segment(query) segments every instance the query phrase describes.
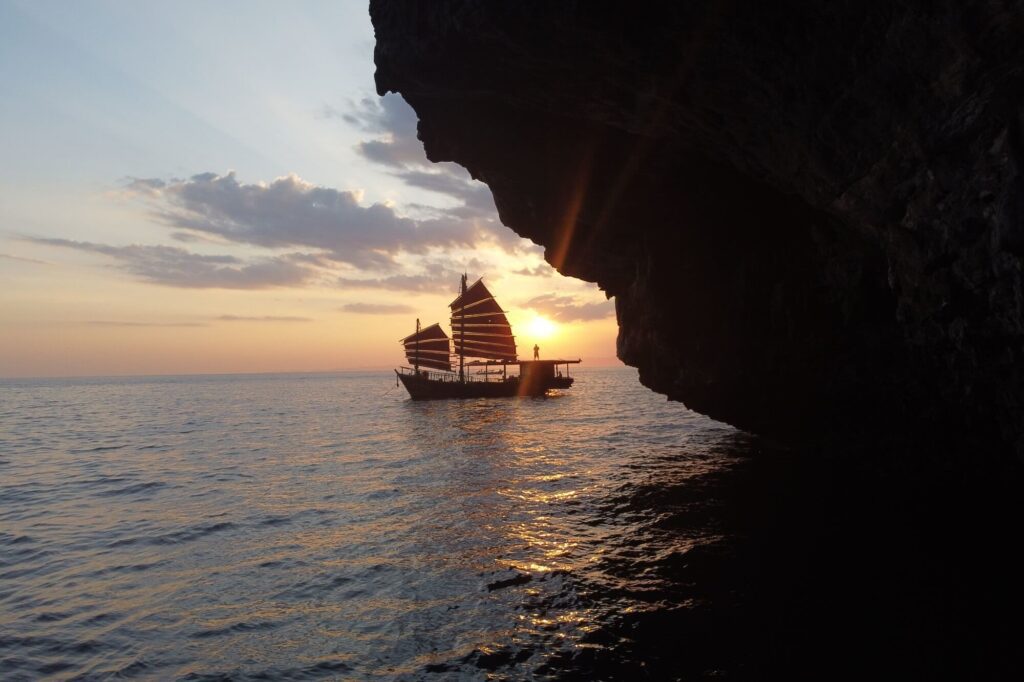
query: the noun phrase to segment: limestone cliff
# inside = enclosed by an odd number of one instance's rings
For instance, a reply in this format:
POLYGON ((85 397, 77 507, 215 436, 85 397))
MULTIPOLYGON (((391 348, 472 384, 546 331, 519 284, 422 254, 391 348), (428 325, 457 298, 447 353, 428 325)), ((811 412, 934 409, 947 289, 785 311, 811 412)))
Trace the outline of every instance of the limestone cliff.
POLYGON ((457 161, 490 186, 504 224, 546 247, 546 258, 563 273, 596 282, 616 299, 619 357, 640 369, 643 383, 708 415, 750 430, 785 437, 944 426, 956 431, 991 434, 1006 447, 1024 450, 1024 325, 1022 283, 1024 238, 1024 5, 997 1, 766 3, 691 1, 621 3, 461 0, 372 0, 378 92, 399 91, 420 116, 419 134, 432 161, 457 161))

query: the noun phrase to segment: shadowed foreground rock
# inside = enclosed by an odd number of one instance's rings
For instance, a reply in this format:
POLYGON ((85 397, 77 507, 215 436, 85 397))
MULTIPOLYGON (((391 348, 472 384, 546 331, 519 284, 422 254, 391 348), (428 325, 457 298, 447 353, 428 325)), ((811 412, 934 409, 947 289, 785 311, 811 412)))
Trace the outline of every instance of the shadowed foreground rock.
POLYGON ((989 451, 1024 450, 1022 259, 1024 251, 1024 8, 1009 2, 801 3, 660 2, 628 3, 373 0, 378 92, 398 91, 418 112, 420 136, 432 161, 455 160, 491 187, 503 223, 546 247, 546 258, 563 273, 596 282, 617 300, 619 357, 639 368, 643 383, 701 412, 752 431, 793 439, 854 432, 887 433, 946 428, 991 440, 989 451))

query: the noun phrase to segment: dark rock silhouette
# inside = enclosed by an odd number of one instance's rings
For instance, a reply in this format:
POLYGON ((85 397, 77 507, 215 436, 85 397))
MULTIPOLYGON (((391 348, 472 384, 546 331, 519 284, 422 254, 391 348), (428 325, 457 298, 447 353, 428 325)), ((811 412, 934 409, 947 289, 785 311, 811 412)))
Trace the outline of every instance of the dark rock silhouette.
POLYGON ((993 1, 869 3, 735 3, 706 1, 622 3, 373 0, 378 92, 398 91, 418 112, 420 136, 432 161, 457 161, 490 186, 503 223, 546 247, 546 258, 563 273, 596 282, 616 299, 619 357, 639 369, 643 383, 699 411, 746 429, 792 440, 858 432, 971 434, 990 443, 975 453, 1024 451, 1024 328, 1022 274, 1024 251, 1024 5, 993 1))

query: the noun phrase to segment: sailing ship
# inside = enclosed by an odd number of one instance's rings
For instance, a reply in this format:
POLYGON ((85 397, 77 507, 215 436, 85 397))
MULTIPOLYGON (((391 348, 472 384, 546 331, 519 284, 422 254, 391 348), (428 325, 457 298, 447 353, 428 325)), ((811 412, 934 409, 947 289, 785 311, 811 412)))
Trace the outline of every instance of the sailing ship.
POLYGON ((461 276, 460 294, 450 305, 452 335, 450 339, 438 322, 422 328, 417 318, 415 333, 400 340, 411 368, 404 366, 395 370, 397 377, 408 391, 412 399, 482 398, 544 395, 548 390, 569 388, 574 380, 569 374, 569 365, 581 363, 581 359, 571 360, 519 360, 514 335, 505 313, 481 279, 468 287, 466 274, 461 276), (509 368, 518 368, 518 374, 509 374, 509 368))

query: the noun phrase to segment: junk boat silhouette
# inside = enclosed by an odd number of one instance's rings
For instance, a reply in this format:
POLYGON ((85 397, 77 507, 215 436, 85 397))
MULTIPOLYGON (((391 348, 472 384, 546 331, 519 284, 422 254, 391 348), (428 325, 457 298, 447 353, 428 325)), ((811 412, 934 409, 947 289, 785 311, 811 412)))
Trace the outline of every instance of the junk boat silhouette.
POLYGON ((569 376, 569 365, 578 364, 582 360, 518 360, 514 335, 506 315, 481 279, 467 287, 467 276, 462 274, 459 295, 450 305, 452 337, 448 337, 438 322, 422 328, 417 318, 415 333, 401 340, 410 367, 404 366, 394 370, 413 400, 465 398, 481 398, 542 395, 551 389, 570 388, 575 380, 569 376), (518 374, 508 374, 509 367, 518 367, 518 374), (456 356, 458 361, 457 373, 452 365, 456 356))

